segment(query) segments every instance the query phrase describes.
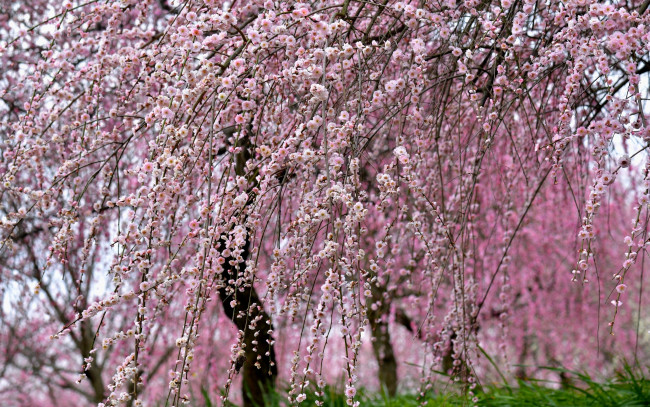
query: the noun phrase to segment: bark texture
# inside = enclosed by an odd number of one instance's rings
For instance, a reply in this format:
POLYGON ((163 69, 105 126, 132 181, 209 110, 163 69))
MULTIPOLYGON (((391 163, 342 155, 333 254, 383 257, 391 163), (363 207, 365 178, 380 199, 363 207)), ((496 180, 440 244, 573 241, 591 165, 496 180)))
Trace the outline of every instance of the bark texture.
MULTIPOLYGON (((244 332, 244 359, 241 367, 244 407, 260 407, 265 405, 265 395, 274 388, 277 375, 277 370, 275 353, 271 331, 272 327, 269 316, 265 311, 258 295, 251 282, 246 284, 242 287, 238 287, 228 284, 218 289, 220 299, 226 314, 240 331, 244 332), (237 301, 233 307, 233 300, 237 301)), ((243 273, 244 263, 233 265, 228 260, 224 264, 224 281, 237 281, 243 273)), ((247 239, 242 256, 244 260, 248 259, 250 249, 250 241, 247 239)))

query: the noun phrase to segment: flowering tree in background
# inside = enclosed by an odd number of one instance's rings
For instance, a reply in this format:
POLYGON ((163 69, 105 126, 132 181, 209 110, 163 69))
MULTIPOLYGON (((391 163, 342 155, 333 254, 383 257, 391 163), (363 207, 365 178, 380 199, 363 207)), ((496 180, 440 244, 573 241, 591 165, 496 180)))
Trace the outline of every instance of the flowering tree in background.
POLYGON ((182 405, 203 394, 242 401, 247 406, 263 403, 266 391, 286 383, 292 404, 302 402, 306 388, 343 380, 349 404, 354 405, 358 386, 381 386, 394 395, 399 385, 423 393, 434 388, 441 370, 471 393, 482 382, 545 374, 536 367, 550 365, 613 372, 622 360, 647 361, 644 269, 650 202, 648 102, 650 16, 648 0, 611 2, 510 0, 493 1, 355 1, 191 0, 23 1, 0 1, 0 150, 0 289, 2 293, 0 398, 23 405, 182 405))

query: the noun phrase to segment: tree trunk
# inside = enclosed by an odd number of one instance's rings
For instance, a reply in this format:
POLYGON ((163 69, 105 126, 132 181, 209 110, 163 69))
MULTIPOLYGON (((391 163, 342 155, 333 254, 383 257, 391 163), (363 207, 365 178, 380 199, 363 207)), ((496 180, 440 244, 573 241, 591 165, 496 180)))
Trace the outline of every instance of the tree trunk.
POLYGON ((454 364, 455 359, 454 356, 454 351, 461 351, 455 348, 454 343, 458 336, 457 332, 453 331, 450 338, 450 343, 448 348, 443 355, 442 362, 442 371, 449 374, 452 377, 459 377, 462 383, 467 384, 467 381, 471 375, 470 372, 470 367, 461 352, 460 365, 456 366, 454 364))
POLYGON ((380 384, 387 392, 390 397, 394 397, 397 392, 398 383, 397 368, 397 363, 391 341, 388 323, 382 316, 388 313, 388 305, 386 301, 383 297, 383 290, 379 287, 373 287, 373 303, 379 305, 375 311, 370 306, 367 312, 373 340, 372 342, 374 354, 378 364, 378 376, 380 384))
MULTIPOLYGON (((251 279, 244 279, 240 287, 236 282, 242 277, 245 267, 245 263, 250 256, 250 235, 246 240, 241 257, 241 261, 234 265, 230 264, 233 258, 227 258, 223 265, 223 274, 224 286, 218 289, 220 299, 224 310, 229 319, 234 323, 239 331, 243 332, 243 355, 238 358, 236 368, 242 372, 242 388, 244 407, 260 407, 265 406, 265 396, 274 389, 277 370, 275 353, 271 331, 273 327, 269 316, 265 311, 251 279), (234 307, 230 304, 235 300, 234 307)), ((251 157, 253 147, 248 136, 243 136, 237 141, 241 149, 234 157, 234 167, 236 175, 246 177, 251 185, 256 185, 255 172, 247 173, 246 164, 251 157)), ((229 137, 233 135, 235 127, 223 131, 229 137)), ((252 125, 248 123, 246 134, 252 133, 252 125)), ((220 247, 225 247, 225 241, 219 238, 220 247)), ((248 198, 247 207, 254 199, 248 198)), ((252 186, 247 191, 251 197, 252 186)))
MULTIPOLYGON (((102 371, 98 365, 98 361, 93 361, 89 369, 84 372, 92 387, 93 393, 93 402, 98 403, 102 402, 105 397, 105 389, 102 377, 102 371)), ((79 349, 83 359, 87 358, 91 356, 90 352, 92 348, 94 337, 94 333, 89 321, 85 320, 80 323, 80 336, 79 349)))
MULTIPOLYGON (((242 366, 242 384, 244 407, 261 407, 265 405, 265 395, 274 388, 277 371, 276 361, 272 335, 268 332, 272 329, 269 315, 265 312, 258 295, 251 282, 246 282, 243 287, 227 285, 219 289, 219 296, 226 314, 240 331, 244 332, 244 360, 242 366), (235 306, 230 305, 233 300, 237 300, 235 306)), ((229 258, 224 264, 224 281, 236 281, 243 270, 238 269, 245 267, 243 262, 236 266, 230 265, 229 258)), ((245 262, 249 255, 251 241, 247 240, 242 255, 245 262)))
POLYGON ((372 343, 375 357, 378 363, 378 377, 381 385, 387 392, 390 397, 394 397, 397 392, 398 381, 397 372, 397 364, 392 345, 390 341, 390 334, 388 330, 388 324, 380 320, 379 322, 370 322, 372 335, 374 339, 372 343))

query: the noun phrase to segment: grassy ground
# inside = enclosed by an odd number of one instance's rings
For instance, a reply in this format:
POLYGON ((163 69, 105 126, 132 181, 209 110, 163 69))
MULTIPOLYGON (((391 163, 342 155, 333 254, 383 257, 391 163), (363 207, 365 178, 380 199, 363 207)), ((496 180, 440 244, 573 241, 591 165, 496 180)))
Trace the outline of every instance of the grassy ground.
MULTIPOLYGON (((650 379, 645 378, 641 373, 628 367, 614 379, 605 383, 593 381, 588 375, 554 369, 565 374, 569 379, 562 389, 554 389, 553 384, 533 381, 520 381, 515 384, 484 387, 477 394, 478 402, 473 402, 471 398, 452 391, 429 395, 422 400, 413 395, 403 395, 390 399, 380 394, 369 394, 361 389, 354 399, 360 401, 360 407, 406 407, 425 406, 429 407, 448 406, 486 406, 493 407, 554 406, 571 407, 594 406, 599 407, 646 406, 650 407, 650 379)), ((341 389, 327 386, 324 397, 316 397, 314 390, 306 392, 308 398, 299 406, 314 406, 316 400, 321 400, 329 407, 347 407, 346 399, 341 389)), ((287 406, 286 397, 276 393, 266 405, 270 407, 278 407, 287 406)), ((206 398, 205 406, 213 405, 206 398)))

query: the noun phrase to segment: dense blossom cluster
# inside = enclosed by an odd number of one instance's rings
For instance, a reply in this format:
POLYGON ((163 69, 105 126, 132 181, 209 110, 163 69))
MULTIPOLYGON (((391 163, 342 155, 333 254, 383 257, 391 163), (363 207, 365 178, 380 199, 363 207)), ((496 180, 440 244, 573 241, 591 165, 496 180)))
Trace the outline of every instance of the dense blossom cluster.
POLYGON ((584 0, 416 1, 141 0, 31 1, 0 1, 0 286, 2 296, 0 398, 22 405, 184 405, 202 394, 259 403, 264 388, 286 380, 292 404, 306 400, 306 390, 343 380, 348 405, 355 405, 358 386, 383 386, 393 395, 399 384, 422 394, 451 379, 470 392, 482 383, 510 376, 552 375, 534 366, 598 367, 609 373, 625 358, 639 361, 648 359, 648 316, 642 313, 648 278, 643 279, 650 203, 650 129, 647 125, 650 60, 650 13, 647 0, 589 2, 584 0))

